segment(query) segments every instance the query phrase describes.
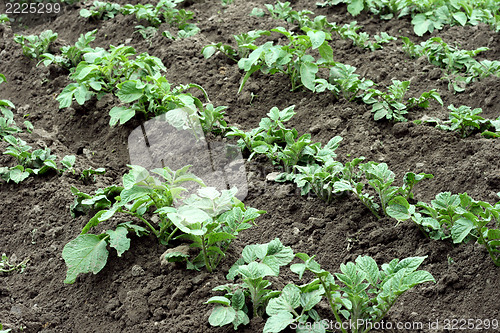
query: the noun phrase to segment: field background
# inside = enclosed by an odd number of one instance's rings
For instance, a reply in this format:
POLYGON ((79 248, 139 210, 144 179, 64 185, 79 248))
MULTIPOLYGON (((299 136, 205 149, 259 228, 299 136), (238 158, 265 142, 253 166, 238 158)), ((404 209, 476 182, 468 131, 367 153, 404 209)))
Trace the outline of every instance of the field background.
MULTIPOLYGON (((78 234, 89 217, 70 218, 69 206, 73 201, 71 184, 88 193, 100 187, 119 184, 129 162, 127 140, 129 133, 140 124, 138 120, 110 129, 108 112, 118 101, 110 95, 82 106, 59 110, 55 98, 69 82, 66 72, 53 65, 47 68, 23 56, 20 45, 13 43, 13 33, 28 35, 50 29, 60 34, 54 47, 74 43, 80 34, 99 28, 93 47, 126 44, 160 58, 168 69, 166 76, 173 85, 195 83, 204 87, 214 105, 228 105, 227 122, 244 130, 255 128, 273 105, 282 109, 294 103, 297 113, 287 124, 301 133, 311 133, 313 141, 325 143, 336 134, 344 137, 338 152, 338 160, 344 163, 358 156, 386 164, 396 173, 398 185, 406 171, 433 173, 436 178, 420 182, 415 190, 417 200, 429 202, 440 192, 467 193, 477 200, 497 202, 500 189, 500 142, 476 136, 463 139, 456 133, 445 132, 429 126, 404 123, 375 122, 368 106, 351 102, 337 101, 328 93, 318 94, 302 90, 290 93, 289 78, 282 76, 252 75, 242 93, 237 92, 242 73, 234 62, 219 54, 206 61, 201 54, 202 47, 215 41, 235 45, 232 35, 259 29, 266 30, 281 26, 291 29, 295 27, 269 17, 259 18, 248 15, 254 7, 264 8, 268 0, 239 1, 224 8, 219 1, 186 1, 187 8, 195 13, 195 22, 202 31, 194 37, 172 41, 159 34, 148 42, 134 31, 135 17, 119 15, 113 20, 90 22, 79 16, 80 5, 66 6, 60 15, 24 17, 9 28, 0 26, 0 70, 9 82, 1 85, 0 97, 16 104, 16 122, 21 125, 24 116, 35 125, 35 133, 19 135, 34 148, 47 146, 60 157, 69 154, 77 155, 77 168, 104 167, 108 172, 94 184, 86 185, 68 175, 32 177, 20 184, 0 184, 0 251, 19 260, 30 258, 25 272, 0 276, 0 322, 15 332, 233 332, 232 327, 212 328, 207 321, 212 305, 203 304, 213 293, 212 288, 225 282, 225 274, 246 244, 267 242, 277 237, 296 252, 314 254, 325 269, 336 272, 340 264, 353 260, 359 255, 371 255, 379 264, 410 256, 428 256, 421 268, 431 272, 438 283, 427 283, 404 294, 386 317, 386 321, 430 321, 450 319, 499 319, 499 269, 493 264, 484 248, 471 243, 456 246, 449 242, 428 240, 410 221, 394 226, 394 220, 384 218, 377 220, 359 201, 341 197, 328 205, 317 199, 301 197, 293 185, 266 181, 266 175, 275 170, 270 163, 259 159, 247 164, 249 191, 245 204, 268 212, 256 221, 258 226, 244 232, 232 245, 227 258, 215 273, 187 271, 181 266, 161 266, 159 257, 166 249, 152 237, 133 238, 131 249, 120 258, 112 251, 107 265, 98 275, 84 274, 72 285, 63 285, 66 268, 61 256, 64 245, 78 234)), ((447 104, 482 107, 484 118, 497 118, 500 114, 500 77, 491 77, 470 85, 460 94, 451 94, 439 70, 424 59, 410 59, 402 50, 402 40, 393 41, 377 51, 363 50, 334 34, 332 45, 335 60, 357 67, 357 73, 386 88, 392 79, 411 80, 410 97, 435 88, 441 94, 445 107, 433 102, 428 109, 409 113, 409 120, 430 116, 447 119, 447 104)), ((291 1, 295 10, 308 9, 340 25, 355 20, 371 35, 384 31, 394 36, 408 36, 416 43, 426 40, 415 36, 409 18, 386 21, 364 13, 353 19, 344 6, 317 9, 313 1, 291 1)), ((500 60, 500 35, 481 23, 477 26, 448 27, 432 34, 463 49, 491 48, 477 59, 500 60)), ((285 268, 281 277, 272 281, 276 290, 296 277, 285 268)), ((242 332, 262 332, 263 321, 255 318, 242 332)), ((0 165, 10 165, 14 161, 8 156, 0 154, 0 165)), ((173 30, 165 23, 158 31, 173 30)), ((140 2, 118 0, 120 4, 140 2)), ((0 150, 4 150, 7 143, 0 143, 0 150)), ((279 41, 276 34, 269 39, 279 41)))

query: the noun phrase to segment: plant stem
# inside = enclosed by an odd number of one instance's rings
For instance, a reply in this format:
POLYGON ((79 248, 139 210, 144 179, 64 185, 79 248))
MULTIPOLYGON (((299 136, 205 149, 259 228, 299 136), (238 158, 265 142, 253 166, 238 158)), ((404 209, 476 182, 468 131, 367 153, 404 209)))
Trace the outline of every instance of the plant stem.
POLYGON ((205 241, 205 237, 204 234, 201 238, 202 242, 201 242, 203 254, 205 265, 206 266, 209 273, 212 273, 212 269, 209 261, 208 256, 206 249, 205 241))
POLYGON ((495 265, 500 267, 500 256, 499 258, 495 258, 493 251, 488 243, 484 238, 482 233, 480 229, 478 228, 479 237, 482 242, 486 248, 492 260, 495 265))
POLYGON ((329 288, 327 288, 323 278, 317 275, 325 291, 327 299, 337 322, 339 323, 341 327, 341 331, 344 333, 348 333, 347 332, 342 326, 342 322, 339 316, 332 298, 331 295, 329 288))
POLYGON ((141 216, 139 214, 130 212, 125 210, 120 209, 119 211, 136 217, 138 218, 150 228, 157 238, 158 237, 160 236, 160 233, 145 219, 141 216))
POLYGON ((178 230, 177 226, 170 234, 166 240, 167 244, 173 236, 178 230))

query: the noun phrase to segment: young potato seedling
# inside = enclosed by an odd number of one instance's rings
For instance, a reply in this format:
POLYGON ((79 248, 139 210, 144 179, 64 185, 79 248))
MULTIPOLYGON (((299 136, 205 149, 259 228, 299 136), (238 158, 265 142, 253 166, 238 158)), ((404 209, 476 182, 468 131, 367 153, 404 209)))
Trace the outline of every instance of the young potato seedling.
POLYGON ((430 204, 418 201, 417 205, 410 205, 405 198, 398 196, 389 202, 388 215, 400 221, 404 221, 410 219, 415 222, 424 234, 429 235, 433 239, 444 239, 451 238, 455 244, 474 240, 485 246, 492 260, 496 266, 500 266, 500 201, 493 205, 489 203, 472 199, 467 193, 457 194, 452 194, 449 192, 443 192, 438 194, 430 204))
POLYGON ((116 15, 120 13, 122 9, 120 5, 115 3, 111 3, 99 1, 94 1, 92 6, 88 9, 80 9, 80 17, 88 18, 94 20, 104 20, 113 19, 116 15))
POLYGON ((404 97, 410 86, 410 81, 406 81, 392 80, 392 84, 388 88, 388 94, 372 88, 367 90, 363 97, 363 101, 367 104, 373 105, 372 110, 375 120, 379 120, 384 118, 395 121, 404 122, 408 120, 403 116, 408 113, 408 110, 415 107, 426 108, 429 106, 429 100, 432 99, 436 100, 439 104, 443 105, 442 99, 435 89, 422 93, 419 98, 409 98, 405 104, 404 97))
POLYGON ((315 86, 316 74, 320 68, 327 68, 333 64, 333 51, 328 42, 331 38, 331 34, 311 29, 306 27, 302 28, 307 35, 297 35, 289 31, 282 27, 270 30, 284 35, 288 39, 289 43, 283 46, 275 45, 271 42, 267 42, 254 50, 245 58, 239 59, 238 64, 239 68, 244 70, 246 73, 240 85, 239 91, 240 93, 248 79, 253 73, 259 70, 265 74, 270 74, 283 73, 290 77, 292 91, 302 86, 310 90, 315 91, 315 86), (320 56, 317 60, 309 53, 313 50, 317 50, 320 56))
POLYGON ((401 294, 424 282, 436 282, 429 272, 417 269, 427 257, 412 257, 401 260, 395 258, 388 264, 383 264, 380 271, 375 260, 368 256, 360 256, 353 262, 340 265, 341 273, 332 274, 322 269, 315 259, 304 253, 293 254, 292 248, 283 246, 278 238, 269 243, 260 245, 248 245, 243 251, 242 256, 230 270, 227 279, 232 280, 237 276, 242 283, 222 285, 212 290, 225 292, 225 296, 214 296, 206 302, 216 304, 209 318, 209 323, 213 326, 233 325, 236 330, 240 324, 247 325, 250 319, 247 298, 252 305, 254 317, 259 316, 264 317, 262 310, 265 306, 266 320, 263 333, 277 333, 289 328, 302 332, 325 332, 326 327, 315 306, 325 299, 334 317, 335 322, 339 323, 343 333, 349 332, 342 324, 343 318, 351 322, 351 333, 369 332, 374 324, 382 320, 401 294), (288 265, 295 257, 304 262, 293 264, 289 268, 302 280, 305 272, 311 272, 316 278, 310 282, 299 286, 289 282, 282 290, 273 291, 267 288, 272 284, 265 278, 269 276, 279 276, 281 266, 288 265))
POLYGON ((18 271, 19 273, 23 273, 26 268, 26 266, 30 259, 26 259, 21 262, 16 264, 14 263, 10 263, 9 260, 8 256, 4 253, 2 253, 0 260, 0 274, 3 273, 9 273, 14 271, 18 271))
POLYGON ((83 59, 83 55, 95 51, 90 47, 90 43, 95 40, 97 32, 97 28, 84 34, 81 34, 78 40, 74 46, 63 46, 60 50, 62 55, 54 55, 50 53, 45 53, 39 56, 40 60, 38 64, 43 63, 46 67, 53 63, 58 65, 71 71, 73 71, 83 59))
MULTIPOLYGON (((92 196, 72 188, 72 192, 76 195, 75 201, 71 207, 71 212, 73 217, 89 213, 93 215, 78 237, 66 244, 62 254, 67 266, 67 275, 64 283, 74 283, 78 274, 92 272, 96 275, 106 264, 109 252, 108 246, 116 249, 119 257, 130 248, 130 240, 126 235, 131 231, 140 236, 150 233, 156 236, 161 244, 168 245, 173 238, 192 240, 194 247, 199 247, 202 253, 192 261, 188 261, 188 268, 197 269, 205 266, 209 272, 213 271, 225 254, 229 245, 239 232, 249 228, 251 222, 263 212, 252 208, 247 208, 234 196, 237 190, 226 190, 221 193, 214 189, 205 187, 202 180, 188 172, 189 165, 175 171, 168 168, 155 169, 150 172, 141 166, 130 166, 130 172, 122 177, 123 186, 114 186, 99 190, 92 196), (90 230, 109 220, 116 214, 123 214, 143 223, 145 227, 134 224, 132 221, 118 224, 115 229, 108 230, 99 234, 89 234, 90 230), (194 195, 184 199, 181 193, 187 190, 181 186, 188 182, 194 182, 204 187, 194 195)), ((175 252, 164 258, 168 261, 188 260, 185 255, 175 252)))
POLYGON ((206 303, 211 304, 216 304, 209 318, 209 323, 213 326, 221 326, 232 324, 235 330, 241 325, 245 325, 249 323, 249 315, 254 317, 263 316, 267 305, 270 299, 277 297, 281 293, 278 291, 273 291, 269 289, 271 282, 265 278, 271 276, 278 277, 280 272, 280 267, 287 265, 292 261, 294 257, 293 250, 289 247, 284 247, 278 238, 268 243, 264 244, 248 245, 243 249, 242 256, 230 269, 226 279, 234 281, 238 277, 242 282, 238 284, 233 283, 219 286, 212 290, 225 292, 225 296, 215 296, 209 299, 206 303), (251 304, 251 308, 247 308, 247 297, 251 304))
POLYGON ((390 201, 400 194, 406 199, 413 199, 412 189, 420 180, 433 178, 433 175, 424 173, 416 174, 409 172, 405 174, 404 178, 403 187, 391 186, 395 179, 394 173, 389 170, 386 163, 377 163, 372 161, 362 164, 361 163, 366 158, 360 157, 350 162, 346 163, 342 171, 342 175, 341 179, 333 184, 334 189, 332 193, 340 193, 345 191, 354 193, 362 203, 379 219, 378 211, 380 207, 374 200, 370 194, 363 191, 365 186, 364 179, 374 189, 379 198, 384 215, 388 215, 387 209, 390 201), (354 172, 356 167, 361 171, 354 172))
POLYGON ((51 30, 47 30, 42 32, 39 36, 34 35, 24 36, 15 34, 14 41, 22 46, 23 54, 28 57, 32 59, 37 59, 42 54, 47 52, 51 43, 57 39, 58 34, 53 32, 51 30))
MULTIPOLYGON (((169 219, 182 234, 175 238, 193 242, 192 247, 196 247, 201 249, 200 253, 192 262, 186 259, 188 264, 188 268, 197 270, 204 266, 210 274, 223 258, 232 240, 237 238, 238 233, 251 227, 249 222, 253 222, 256 218, 266 212, 251 208, 245 208, 242 202, 235 197, 237 189, 218 191, 210 186, 198 190, 197 194, 192 195, 183 201, 183 205, 176 209, 172 207, 164 207, 157 211, 161 214, 165 213, 169 219)), ((176 252, 169 254, 167 261, 174 257, 178 260, 176 252)))

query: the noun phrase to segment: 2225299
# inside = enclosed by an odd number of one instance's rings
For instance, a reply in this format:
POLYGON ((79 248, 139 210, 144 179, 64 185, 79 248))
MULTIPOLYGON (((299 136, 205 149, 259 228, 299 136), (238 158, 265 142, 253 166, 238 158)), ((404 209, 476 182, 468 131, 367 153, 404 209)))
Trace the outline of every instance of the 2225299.
POLYGON ((6 14, 44 14, 59 13, 61 10, 61 5, 58 3, 6 3, 6 14))

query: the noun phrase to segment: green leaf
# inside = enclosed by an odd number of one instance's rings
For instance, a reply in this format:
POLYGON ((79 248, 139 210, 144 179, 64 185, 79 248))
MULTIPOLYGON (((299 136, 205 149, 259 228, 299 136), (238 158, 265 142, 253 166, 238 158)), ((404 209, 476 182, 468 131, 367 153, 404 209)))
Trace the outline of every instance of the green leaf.
POLYGON ((128 232, 127 228, 123 227, 118 227, 114 230, 109 230, 105 232, 110 236, 109 245, 117 250, 117 253, 120 258, 125 251, 129 250, 130 246, 130 240, 127 236, 128 232))
POLYGON ((231 299, 231 303, 232 307, 236 310, 241 310, 244 308, 245 304, 245 296, 242 290, 240 289, 238 289, 233 295, 231 299))
POLYGON ((379 270, 377 264, 374 259, 368 256, 358 256, 355 261, 357 265, 360 270, 366 273, 366 277, 369 283, 374 287, 376 287, 378 283, 379 277, 380 279, 379 270))
POLYGON ((209 234, 208 241, 208 245, 212 245, 221 241, 234 239, 237 237, 233 235, 225 232, 216 232, 218 233, 213 233, 209 234))
POLYGON ((406 272, 410 273, 411 272, 415 271, 422 263, 427 257, 428 256, 424 256, 422 257, 409 257, 402 260, 394 267, 394 272, 396 272, 402 269, 406 269, 406 272))
POLYGON ((203 55, 205 59, 209 59, 217 50, 217 49, 214 45, 211 45, 204 47, 202 51, 202 55, 203 55))
POLYGON ((65 108, 70 107, 73 99, 74 92, 76 88, 75 84, 71 84, 66 87, 63 90, 56 98, 56 99, 59 103, 59 108, 65 108))
POLYGON ((91 16, 92 15, 91 11, 90 11, 87 9, 81 9, 80 12, 80 16, 84 18, 87 18, 91 16))
POLYGON ((226 306, 230 306, 231 302, 229 299, 223 296, 214 296, 209 299, 209 300, 204 303, 207 304, 221 304, 226 306))
POLYGON ((320 47, 324 42, 326 38, 326 36, 325 32, 321 31, 308 31, 307 34, 308 38, 309 37, 312 44, 312 49, 316 49, 320 47))
POLYGON ((114 127, 118 122, 119 121, 121 126, 122 125, 124 124, 128 121, 132 118, 133 118, 135 114, 135 110, 124 106, 119 106, 121 107, 114 107, 110 110, 109 114, 111 118, 109 123, 111 127, 114 127))
POLYGON ((403 221, 407 220, 412 217, 409 211, 410 206, 406 199, 405 198, 401 196, 397 196, 388 203, 388 207, 386 209, 387 215, 398 220, 399 221, 403 221))
POLYGON ((14 168, 10 170, 9 175, 10 180, 14 181, 17 184, 29 177, 29 173, 25 171, 18 168, 14 168))
POLYGON ((464 26, 467 22, 467 15, 463 12, 454 12, 452 15, 455 20, 462 26, 464 26))
POLYGON ((76 160, 76 156, 74 155, 67 155, 61 160, 61 164, 68 169, 71 169, 73 166, 76 160))
POLYGON ((293 321, 293 316, 290 312, 282 311, 272 316, 267 320, 263 330, 263 333, 275 333, 280 332, 288 327, 293 321))
POLYGON ((116 94, 117 97, 124 103, 130 103, 135 101, 142 97, 144 93, 142 89, 137 88, 137 82, 132 80, 128 81, 126 81, 118 85, 118 90, 116 94))
POLYGON ((355 16, 359 15, 364 8, 364 0, 351 0, 351 1, 347 8, 348 12, 353 16, 355 16))
POLYGON ((436 282, 432 274, 426 271, 420 270, 421 271, 417 271, 413 272, 405 277, 403 281, 403 284, 408 285, 410 288, 422 283, 427 282, 436 282))
POLYGON ((420 14, 415 15, 411 22, 414 26, 414 30, 415 34, 419 36, 423 36, 429 29, 429 24, 433 24, 426 18, 425 14, 420 13, 420 14))
POLYGON ((454 243, 461 243, 469 234, 474 228, 474 223, 468 219, 464 218, 460 218, 454 223, 451 229, 451 235, 454 243))
POLYGON ((220 306, 216 306, 212 311, 211 316, 210 314, 209 321, 210 325, 215 326, 223 326, 232 323, 236 316, 236 312, 232 307, 220 306))
POLYGON ((345 180, 341 180, 334 183, 334 188, 336 193, 346 191, 354 191, 354 189, 350 183, 345 180))
POLYGON ((322 297, 322 291, 320 290, 314 290, 314 291, 302 294, 300 299, 301 305, 304 311, 308 311, 310 310, 317 304, 321 301, 322 297))
POLYGON ((101 221, 101 217, 107 213, 108 212, 110 211, 106 210, 100 210, 102 211, 98 211, 89 221, 84 227, 81 232, 81 234, 85 234, 93 227, 98 225, 101 221))
POLYGON ((300 289, 296 286, 292 284, 287 284, 283 289, 279 297, 270 300, 266 308, 266 312, 270 317, 284 311, 287 312, 291 312, 300 305, 300 289))
POLYGON ((164 258, 168 262, 182 262, 186 261, 189 257, 189 255, 185 253, 177 251, 173 251, 175 252, 171 252, 165 253, 164 258))
POLYGON ((318 50, 320 54, 321 57, 329 63, 334 61, 333 56, 333 50, 329 44, 325 43, 321 45, 318 50))
POLYGON ((318 72, 318 67, 316 64, 309 62, 303 62, 300 67, 300 71, 301 81, 304 86, 308 89, 314 92, 315 86, 316 73, 318 72))
POLYGON ((79 236, 64 246, 62 256, 67 266, 67 274, 64 283, 69 284, 73 284, 80 273, 86 273, 90 272, 97 274, 106 264, 108 256, 107 243, 106 239, 92 234, 79 235, 79 236))
POLYGON ((247 325, 250 321, 248 316, 245 312, 241 310, 237 310, 236 314, 236 318, 233 321, 233 327, 236 331, 238 327, 240 325, 247 325))

